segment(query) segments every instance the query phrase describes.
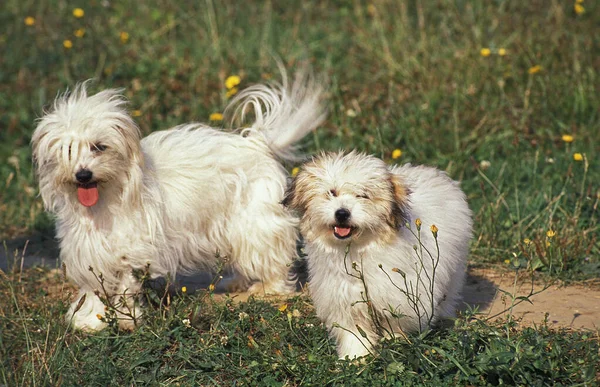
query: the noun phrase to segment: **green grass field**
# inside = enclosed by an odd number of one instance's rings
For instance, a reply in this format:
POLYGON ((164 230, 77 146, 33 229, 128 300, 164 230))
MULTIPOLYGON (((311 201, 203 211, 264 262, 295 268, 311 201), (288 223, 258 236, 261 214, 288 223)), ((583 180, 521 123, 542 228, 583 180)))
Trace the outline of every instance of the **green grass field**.
MULTIPOLYGON (((208 122, 212 113, 221 113, 228 100, 227 76, 240 75, 240 87, 278 77, 275 57, 280 57, 288 69, 305 62, 329 78, 329 119, 302 144, 307 155, 322 150, 359 149, 397 163, 429 164, 439 167, 462 184, 475 215, 475 233, 469 263, 528 269, 538 276, 570 282, 600 277, 599 205, 600 197, 600 37, 600 5, 591 0, 479 1, 454 0, 410 1, 211 1, 186 2, 167 0, 152 5, 129 1, 67 2, 63 0, 4 1, 0 12, 0 113, 0 238, 10 242, 14 237, 53 233, 52 220, 44 212, 33 174, 29 143, 36 120, 57 94, 78 82, 94 77, 93 90, 122 86, 131 102, 131 111, 145 134, 190 121, 208 122)), ((453 385, 595 385, 599 375, 598 332, 558 332, 545 326, 517 330, 513 322, 489 323, 470 315, 458 320, 454 328, 385 343, 379 355, 360 365, 336 361, 335 351, 305 296, 288 300, 286 310, 257 299, 242 304, 211 301, 205 293, 176 297, 169 306, 150 308, 148 322, 133 334, 111 330, 91 335, 70 331, 62 323, 70 290, 42 270, 0 273, 0 385, 326 385, 432 384, 453 385)))

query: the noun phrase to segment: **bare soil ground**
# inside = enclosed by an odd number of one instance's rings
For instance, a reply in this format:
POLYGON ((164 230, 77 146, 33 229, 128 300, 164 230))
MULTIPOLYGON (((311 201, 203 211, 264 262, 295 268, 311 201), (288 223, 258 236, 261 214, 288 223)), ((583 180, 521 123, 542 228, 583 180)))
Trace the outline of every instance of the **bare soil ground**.
MULTIPOLYGON (((534 292, 542 290, 539 294, 529 297, 531 303, 525 301, 515 306, 512 310, 513 317, 520 320, 523 325, 542 324, 548 313, 547 321, 549 326, 596 330, 600 330, 600 289, 596 286, 573 285, 567 286, 552 285, 544 290, 545 284, 537 281, 532 285, 531 280, 526 278, 519 278, 515 286, 515 279, 514 272, 502 272, 491 269, 475 269, 470 271, 464 291, 465 302, 472 306, 479 306, 479 310, 485 315, 493 316, 510 307, 512 302, 512 297, 498 290, 501 289, 517 297, 530 295, 533 288, 534 292)), ((510 312, 506 311, 498 317, 505 316, 510 312)))

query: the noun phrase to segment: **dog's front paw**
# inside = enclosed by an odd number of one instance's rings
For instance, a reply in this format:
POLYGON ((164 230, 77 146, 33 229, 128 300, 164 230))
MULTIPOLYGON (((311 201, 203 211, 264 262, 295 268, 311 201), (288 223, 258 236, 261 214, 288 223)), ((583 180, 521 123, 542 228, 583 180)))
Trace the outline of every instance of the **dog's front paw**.
POLYGON ((258 281, 248 288, 248 292, 252 294, 259 295, 287 295, 295 292, 295 288, 294 284, 290 281, 266 282, 258 281))
POLYGON ((89 332, 99 331, 105 328, 108 324, 103 321, 105 314, 105 306, 99 298, 92 292, 80 292, 78 297, 75 302, 72 303, 66 317, 68 323, 69 323, 76 329, 89 332))

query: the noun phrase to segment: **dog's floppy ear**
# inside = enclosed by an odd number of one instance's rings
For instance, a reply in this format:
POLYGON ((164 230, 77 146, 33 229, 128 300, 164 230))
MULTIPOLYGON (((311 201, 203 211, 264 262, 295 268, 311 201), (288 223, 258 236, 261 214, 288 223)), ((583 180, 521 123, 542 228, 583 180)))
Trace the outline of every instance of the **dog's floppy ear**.
POLYGON ((283 206, 295 211, 302 213, 304 213, 304 207, 301 203, 298 196, 297 189, 298 175, 293 178, 291 182, 288 186, 285 192, 284 197, 281 203, 283 206))
POLYGON ((391 214, 393 225, 396 229, 400 227, 409 221, 407 213, 408 211, 410 191, 399 176, 391 172, 389 178, 391 186, 393 201, 391 214))

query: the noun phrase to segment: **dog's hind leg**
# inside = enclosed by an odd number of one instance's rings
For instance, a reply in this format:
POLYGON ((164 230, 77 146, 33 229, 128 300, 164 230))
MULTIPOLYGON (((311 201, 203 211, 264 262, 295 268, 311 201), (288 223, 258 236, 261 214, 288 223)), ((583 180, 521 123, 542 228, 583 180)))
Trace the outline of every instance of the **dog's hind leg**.
MULTIPOLYGON (((236 219, 230 234, 231 239, 233 266, 242 276, 253 281, 258 281, 249 288, 249 292, 267 294, 283 294, 295 291, 295 278, 291 273, 291 266, 297 255, 296 246, 298 235, 296 230, 297 222, 279 203, 270 203, 255 199, 235 215, 236 219)), ((262 198, 255 195, 254 198, 262 198)))

